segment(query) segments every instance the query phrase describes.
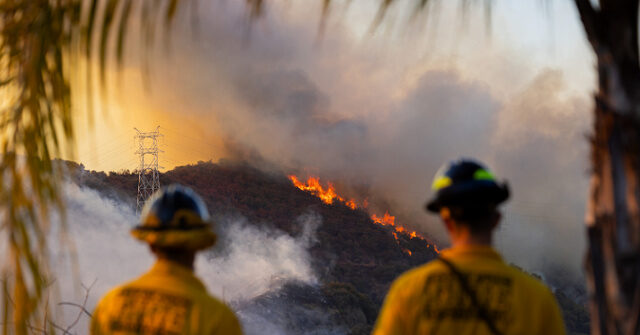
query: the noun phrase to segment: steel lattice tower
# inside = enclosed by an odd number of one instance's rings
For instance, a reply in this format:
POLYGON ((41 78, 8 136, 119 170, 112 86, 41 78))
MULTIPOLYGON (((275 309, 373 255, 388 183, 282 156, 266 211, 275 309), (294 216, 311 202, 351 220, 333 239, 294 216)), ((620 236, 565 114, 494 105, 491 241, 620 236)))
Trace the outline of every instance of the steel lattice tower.
POLYGON ((159 175, 159 162, 158 155, 161 151, 158 147, 158 138, 162 136, 159 131, 159 125, 154 132, 142 132, 136 128, 134 128, 137 133, 134 138, 138 144, 138 148, 136 152, 134 152, 140 156, 140 164, 138 168, 138 173, 139 179, 138 183, 137 204, 137 212, 140 213, 146 200, 156 191, 160 188, 159 175), (145 156, 151 155, 151 160, 145 163, 145 156))

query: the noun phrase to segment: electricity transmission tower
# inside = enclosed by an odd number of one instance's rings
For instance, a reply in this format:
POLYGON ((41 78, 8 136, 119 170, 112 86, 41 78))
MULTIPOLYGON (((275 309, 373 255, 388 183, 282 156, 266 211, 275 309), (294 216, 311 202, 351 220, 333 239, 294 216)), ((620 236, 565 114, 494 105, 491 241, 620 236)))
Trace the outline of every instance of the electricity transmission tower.
POLYGON ((134 138, 136 140, 138 148, 135 153, 139 155, 140 159, 138 170, 138 175, 137 212, 140 213, 146 200, 156 191, 160 188, 159 177, 159 166, 158 153, 162 152, 158 147, 158 138, 162 136, 159 131, 159 125, 154 132, 142 132, 136 128, 134 128, 137 133, 134 138), (151 156, 150 160, 146 161, 144 160, 147 155, 151 156))

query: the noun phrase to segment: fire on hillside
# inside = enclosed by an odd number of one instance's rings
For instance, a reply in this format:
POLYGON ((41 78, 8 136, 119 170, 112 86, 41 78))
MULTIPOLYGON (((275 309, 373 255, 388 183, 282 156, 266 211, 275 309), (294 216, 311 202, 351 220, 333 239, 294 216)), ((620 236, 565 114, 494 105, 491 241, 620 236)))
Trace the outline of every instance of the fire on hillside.
MULTIPOLYGON (((355 199, 348 199, 339 195, 332 183, 328 182, 326 188, 321 185, 319 177, 309 177, 305 183, 301 181, 296 175, 289 175, 288 177, 294 185, 299 189, 310 193, 318 197, 326 204, 341 203, 354 210, 361 208, 368 209, 368 201, 365 199, 360 207, 355 199)), ((398 242, 398 234, 406 235, 410 239, 417 238, 423 240, 429 244, 428 239, 422 236, 417 232, 396 224, 395 220, 395 216, 391 215, 387 211, 381 216, 374 214, 370 215, 371 220, 375 223, 384 226, 388 226, 392 228, 394 237, 398 242)), ((439 254, 437 246, 433 243, 433 249, 439 254)), ((404 250, 407 254, 411 255, 411 250, 404 250)))

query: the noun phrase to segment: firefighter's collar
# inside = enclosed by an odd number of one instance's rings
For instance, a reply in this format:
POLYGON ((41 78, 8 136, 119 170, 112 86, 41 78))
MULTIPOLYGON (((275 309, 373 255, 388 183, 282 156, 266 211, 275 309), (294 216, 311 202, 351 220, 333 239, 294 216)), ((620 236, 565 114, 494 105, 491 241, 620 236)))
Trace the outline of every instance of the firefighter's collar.
POLYGON ((448 257, 465 257, 463 256, 478 257, 489 258, 497 260, 502 261, 502 257, 492 246, 488 245, 462 245, 447 249, 446 249, 441 252, 441 256, 448 257))
POLYGON ((206 290, 204 285, 195 275, 193 271, 189 268, 172 261, 164 259, 157 259, 156 263, 153 266, 149 272, 151 274, 164 274, 172 276, 178 277, 183 280, 189 282, 195 286, 204 290, 206 290))

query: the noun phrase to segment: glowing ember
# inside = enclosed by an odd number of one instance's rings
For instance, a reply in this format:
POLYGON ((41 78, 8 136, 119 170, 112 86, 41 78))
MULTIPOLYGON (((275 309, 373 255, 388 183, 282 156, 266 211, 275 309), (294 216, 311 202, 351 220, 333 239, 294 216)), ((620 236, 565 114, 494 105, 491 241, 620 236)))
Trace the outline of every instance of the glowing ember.
POLYGON ((410 256, 412 255, 412 251, 407 249, 402 250, 410 256))
MULTIPOLYGON (((353 199, 348 200, 338 195, 334 186, 328 182, 326 188, 321 185, 319 178, 315 177, 309 177, 305 183, 301 182, 295 175, 289 175, 288 177, 297 188, 310 193, 318 197, 326 204, 332 204, 335 202, 341 203, 353 210, 355 210, 360 207, 364 208, 368 208, 369 204, 367 199, 364 200, 361 206, 358 206, 357 202, 353 199)), ((427 240, 415 231, 409 231, 404 227, 395 225, 395 216, 390 215, 387 211, 382 217, 375 214, 371 214, 371 220, 375 223, 384 226, 393 227, 393 236, 398 242, 398 233, 406 235, 411 239, 416 238, 427 240)), ((411 250, 404 250, 408 255, 412 255, 411 250)), ((433 245, 434 250, 439 253, 437 247, 433 245)))

